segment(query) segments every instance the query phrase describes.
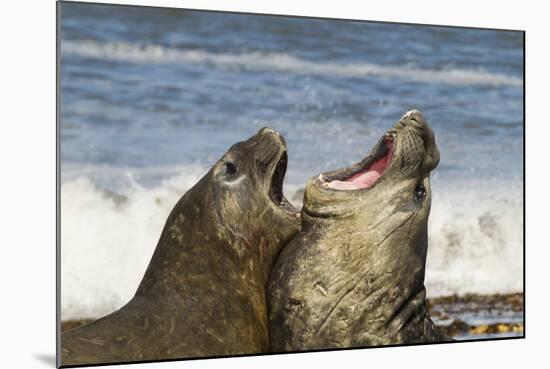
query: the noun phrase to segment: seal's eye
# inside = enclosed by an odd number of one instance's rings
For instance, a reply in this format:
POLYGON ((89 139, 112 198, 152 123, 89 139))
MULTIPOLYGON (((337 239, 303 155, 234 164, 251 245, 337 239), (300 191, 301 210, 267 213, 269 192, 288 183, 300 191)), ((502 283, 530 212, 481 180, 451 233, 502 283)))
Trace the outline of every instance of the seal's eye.
POLYGON ((424 200, 424 199, 426 195, 426 190, 424 186, 425 185, 419 184, 415 189, 415 194, 416 198, 420 201, 424 200))
POLYGON ((237 167, 234 163, 230 162, 226 162, 224 163, 225 167, 225 174, 228 175, 233 175, 237 173, 237 167))

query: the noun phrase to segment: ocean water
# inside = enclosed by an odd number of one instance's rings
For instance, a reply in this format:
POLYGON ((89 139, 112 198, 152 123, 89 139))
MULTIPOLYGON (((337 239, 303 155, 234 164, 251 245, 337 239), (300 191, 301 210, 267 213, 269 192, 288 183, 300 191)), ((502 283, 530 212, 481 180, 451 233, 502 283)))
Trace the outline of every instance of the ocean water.
POLYGON ((433 200, 429 226, 429 249, 426 282, 429 296, 471 293, 501 293, 522 291, 523 278, 523 34, 515 32, 248 15, 64 3, 61 14, 61 283, 62 319, 96 317, 120 307, 133 295, 151 256, 167 216, 173 205, 233 143, 248 138, 264 125, 278 129, 288 142, 289 160, 284 194, 299 205, 298 192, 310 176, 361 160, 381 135, 406 111, 415 107, 423 112, 434 129, 441 154, 440 166, 432 173, 433 200))

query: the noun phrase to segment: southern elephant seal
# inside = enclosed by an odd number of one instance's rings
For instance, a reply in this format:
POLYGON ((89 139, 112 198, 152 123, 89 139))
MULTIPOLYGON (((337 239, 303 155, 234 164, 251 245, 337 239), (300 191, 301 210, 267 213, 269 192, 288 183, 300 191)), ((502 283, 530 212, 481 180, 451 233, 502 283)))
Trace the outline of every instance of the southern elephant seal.
POLYGON ((271 351, 278 352, 439 341, 444 339, 431 320, 426 306, 424 281, 427 246, 427 225, 431 201, 429 174, 439 163, 439 153, 433 132, 419 111, 408 111, 380 140, 365 159, 350 167, 322 174, 309 180, 306 187, 302 212, 302 230, 283 249, 273 268, 268 288, 268 302, 271 351))
POLYGON ((187 191, 174 207, 167 220, 149 265, 134 297, 121 309, 89 324, 63 334, 61 338, 61 365, 75 365, 258 353, 268 351, 268 334, 265 289, 272 265, 281 248, 300 228, 299 214, 283 196, 282 188, 287 162, 286 142, 275 130, 264 128, 246 141, 234 144, 197 184, 187 191))

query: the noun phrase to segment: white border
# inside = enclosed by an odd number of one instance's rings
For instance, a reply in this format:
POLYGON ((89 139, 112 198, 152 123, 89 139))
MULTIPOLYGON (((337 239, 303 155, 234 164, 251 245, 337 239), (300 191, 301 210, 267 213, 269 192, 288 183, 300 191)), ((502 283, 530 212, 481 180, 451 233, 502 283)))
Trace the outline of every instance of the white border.
MULTIPOLYGON (((459 2, 417 1, 378 1, 374 4, 346 0, 337 2, 305 1, 284 1, 224 0, 185 0, 117 0, 110 3, 129 4, 197 9, 276 14, 336 18, 372 20, 430 24, 493 28, 522 29, 525 23, 522 17, 511 17, 504 22, 500 14, 502 5, 496 8, 494 3, 468 0, 459 2), (476 10, 471 12, 468 8, 476 10)), ((511 6, 507 5, 508 9, 519 14, 523 11, 524 6, 518 2, 511 6)), ((108 3, 110 1, 98 1, 84 0, 84 2, 103 2, 108 3)))
MULTIPOLYGON (((512 29, 527 30, 527 190, 527 283, 526 340, 519 340, 363 350, 149 364, 131 367, 140 368, 216 368, 222 366, 230 368, 330 367, 355 365, 363 367, 420 367, 424 368, 511 367, 518 368, 530 362, 547 362, 546 348, 548 321, 549 247, 545 221, 548 217, 548 151, 548 81, 547 12, 544 8, 518 1, 511 4, 504 1, 377 1, 369 2, 342 0, 335 2, 280 0, 249 1, 241 0, 165 1, 133 1, 114 2, 148 5, 299 15, 512 29)), ((2 78, 2 131, 0 144, 2 204, 0 227, 2 256, 0 302, 2 367, 52 367, 55 342, 55 37, 55 5, 53 0, 3 2, 0 23, 2 78)))

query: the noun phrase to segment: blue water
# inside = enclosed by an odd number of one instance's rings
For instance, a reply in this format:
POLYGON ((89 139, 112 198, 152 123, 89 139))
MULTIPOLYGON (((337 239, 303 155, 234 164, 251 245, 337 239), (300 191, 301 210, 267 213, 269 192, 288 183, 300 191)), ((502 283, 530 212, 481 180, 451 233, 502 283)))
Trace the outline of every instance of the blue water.
POLYGON ((442 154, 439 175, 451 178, 470 176, 521 179, 523 160, 523 34, 516 32, 245 15, 149 8, 64 4, 62 10, 62 161, 75 167, 93 164, 135 168, 189 164, 210 165, 232 144, 253 134, 261 126, 268 125, 280 131, 287 138, 290 158, 288 181, 299 184, 318 172, 345 165, 360 159, 382 133, 410 108, 421 109, 434 128, 442 154))
POLYGON ((363 158, 381 135, 412 107, 422 111, 434 129, 441 154, 440 166, 432 173, 433 200, 430 218, 426 285, 429 296, 457 293, 504 293, 523 290, 523 33, 514 32, 234 14, 147 8, 62 3, 61 22, 61 116, 62 312, 65 317, 97 317, 123 305, 133 294, 154 249, 165 220, 174 203, 234 143, 248 138, 264 125, 280 130, 288 142, 289 163, 284 194, 299 206, 299 190, 312 175, 351 164, 363 158))

